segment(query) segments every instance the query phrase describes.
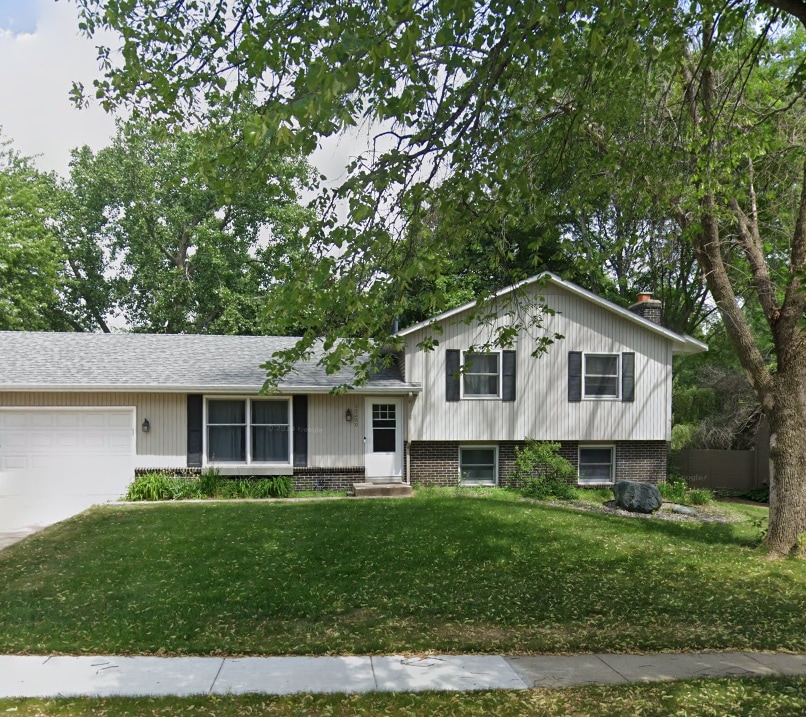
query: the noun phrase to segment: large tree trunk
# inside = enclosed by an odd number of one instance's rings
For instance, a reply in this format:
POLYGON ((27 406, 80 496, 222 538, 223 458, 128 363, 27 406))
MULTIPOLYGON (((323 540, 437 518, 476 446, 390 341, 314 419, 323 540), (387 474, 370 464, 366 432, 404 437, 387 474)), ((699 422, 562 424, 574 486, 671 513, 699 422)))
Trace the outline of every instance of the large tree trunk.
POLYGON ((786 556, 796 548, 803 552, 803 541, 806 537, 806 396, 804 392, 804 375, 798 371, 778 373, 775 377, 773 409, 766 411, 772 432, 770 453, 772 464, 772 472, 770 484, 770 518, 767 544, 773 556, 786 556))

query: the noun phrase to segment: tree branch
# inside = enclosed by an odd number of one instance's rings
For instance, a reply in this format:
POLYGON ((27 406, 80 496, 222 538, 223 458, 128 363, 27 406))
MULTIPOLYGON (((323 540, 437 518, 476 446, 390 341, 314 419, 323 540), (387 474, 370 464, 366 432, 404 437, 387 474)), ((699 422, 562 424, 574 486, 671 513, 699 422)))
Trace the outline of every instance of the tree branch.
POLYGON ((796 18, 806 27, 806 1, 802 0, 761 0, 762 3, 778 9, 783 12, 796 18))

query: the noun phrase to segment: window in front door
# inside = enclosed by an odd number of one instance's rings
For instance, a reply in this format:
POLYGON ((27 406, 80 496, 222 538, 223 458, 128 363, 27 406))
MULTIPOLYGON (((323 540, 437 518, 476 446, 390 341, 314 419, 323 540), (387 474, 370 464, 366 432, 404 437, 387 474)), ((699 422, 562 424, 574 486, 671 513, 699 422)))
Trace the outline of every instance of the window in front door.
POLYGON ((379 452, 390 453, 396 451, 396 404, 373 404, 372 409, 373 452, 379 452))

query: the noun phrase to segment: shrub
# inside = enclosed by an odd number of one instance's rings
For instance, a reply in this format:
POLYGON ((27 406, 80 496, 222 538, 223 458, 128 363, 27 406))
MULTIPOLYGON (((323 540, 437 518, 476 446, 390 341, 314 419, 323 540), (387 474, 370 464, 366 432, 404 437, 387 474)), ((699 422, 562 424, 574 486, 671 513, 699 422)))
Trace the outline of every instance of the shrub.
POLYGON ((576 476, 576 470, 567 460, 558 455, 560 445, 556 443, 527 440, 524 449, 516 448, 515 462, 516 466, 510 473, 509 480, 519 485, 523 496, 541 499, 554 498, 568 500, 575 498, 575 492, 571 483, 576 476))
POLYGON ((767 503, 769 502, 769 488, 757 488, 745 491, 737 492, 735 495, 740 498, 756 502, 767 503))
POLYGON ((149 472, 136 477, 129 487, 125 498, 130 501, 150 501, 167 500, 173 497, 171 489, 171 479, 167 474, 159 472, 149 472))
POLYGON ((255 498, 288 498, 294 491, 294 479, 290 476, 276 476, 273 478, 268 478, 258 481, 261 487, 260 490, 266 493, 264 495, 256 495, 255 498))
POLYGON ((293 478, 289 476, 278 476, 267 478, 250 477, 225 479, 215 470, 203 474, 198 478, 191 478, 158 472, 150 472, 137 477, 128 489, 126 499, 133 501, 179 500, 213 497, 226 499, 288 497, 293 493, 293 478))
POLYGON ((175 500, 182 500, 203 498, 206 495, 201 491, 200 480, 197 478, 175 477, 169 480, 169 485, 170 497, 175 500))
POLYGON ((199 479, 199 490, 202 495, 211 497, 217 494, 221 479, 220 473, 217 469, 213 468, 202 473, 199 479))
POLYGON ((711 491, 707 489, 693 489, 687 492, 686 502, 692 505, 704 505, 710 503, 713 497, 711 491))
POLYGON ((285 498, 290 496, 293 490, 293 478, 289 476, 276 476, 269 478, 246 477, 237 479, 223 479, 219 482, 217 496, 223 498, 237 499, 274 498, 285 498))
POLYGON ((685 503, 687 490, 684 482, 668 480, 664 483, 658 483, 658 488, 663 499, 672 503, 685 503))
POLYGON ((242 479, 228 478, 220 480, 218 487, 215 497, 226 499, 237 499, 247 497, 243 494, 247 489, 243 484, 248 482, 242 479))

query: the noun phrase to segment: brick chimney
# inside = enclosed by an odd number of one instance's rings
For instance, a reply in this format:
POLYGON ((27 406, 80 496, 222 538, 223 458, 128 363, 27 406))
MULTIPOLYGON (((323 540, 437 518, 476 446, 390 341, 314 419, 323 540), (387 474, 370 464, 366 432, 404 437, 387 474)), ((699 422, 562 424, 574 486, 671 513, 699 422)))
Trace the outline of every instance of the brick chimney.
POLYGON ((630 311, 642 317, 659 325, 662 325, 662 301, 652 299, 652 293, 643 291, 637 295, 637 301, 629 307, 630 311))

